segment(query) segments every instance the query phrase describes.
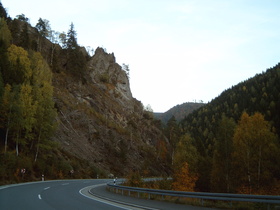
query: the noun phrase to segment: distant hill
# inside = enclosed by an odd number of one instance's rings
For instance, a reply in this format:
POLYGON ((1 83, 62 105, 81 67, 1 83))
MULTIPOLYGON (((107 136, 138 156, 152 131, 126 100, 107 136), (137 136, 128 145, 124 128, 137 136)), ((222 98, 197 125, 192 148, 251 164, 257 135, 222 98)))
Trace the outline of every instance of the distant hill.
POLYGON ((154 113, 155 118, 156 118, 162 121, 164 125, 165 124, 166 124, 169 119, 173 116, 175 117, 178 122, 182 120, 191 113, 195 110, 205 105, 204 103, 199 103, 187 102, 180 105, 177 105, 170 109, 166 112, 162 113, 154 113))

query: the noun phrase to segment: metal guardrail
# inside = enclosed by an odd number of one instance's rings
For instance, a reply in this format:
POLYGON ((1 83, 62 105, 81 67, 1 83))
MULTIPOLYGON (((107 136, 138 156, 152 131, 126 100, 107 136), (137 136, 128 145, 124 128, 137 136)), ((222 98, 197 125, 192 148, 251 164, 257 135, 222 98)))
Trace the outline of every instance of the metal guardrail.
POLYGON ((218 193, 195 192, 174 191, 168 190, 160 190, 144 188, 131 187, 119 185, 115 185, 112 183, 108 183, 107 186, 109 190, 114 189, 120 191, 123 195, 125 191, 129 193, 128 194, 130 197, 130 192, 137 192, 139 198, 139 193, 144 193, 148 194, 148 196, 149 200, 151 195, 161 195, 163 200, 165 195, 166 196, 179 197, 192 198, 201 199, 201 203, 203 206, 204 200, 215 200, 226 201, 247 202, 271 204, 280 204, 280 196, 257 195, 240 194, 218 193))

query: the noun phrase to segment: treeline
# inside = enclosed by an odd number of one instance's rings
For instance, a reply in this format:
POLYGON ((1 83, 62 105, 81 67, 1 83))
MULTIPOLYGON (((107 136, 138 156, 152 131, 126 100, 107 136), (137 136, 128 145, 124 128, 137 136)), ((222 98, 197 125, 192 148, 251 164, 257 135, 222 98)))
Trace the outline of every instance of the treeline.
POLYGON ((172 156, 173 160, 172 164, 175 171, 182 171, 186 162, 189 166, 189 172, 193 177, 197 177, 194 189, 201 191, 240 193, 271 194, 280 194, 280 148, 279 144, 280 124, 280 64, 264 72, 225 91, 218 97, 206 105, 195 111, 179 123, 176 122, 175 118, 171 118, 167 124, 166 133, 172 144, 174 152, 172 156))
POLYGON ((81 49, 77 43, 76 34, 72 23, 67 34, 60 33, 60 40, 63 40, 64 45, 60 46, 58 42, 59 36, 55 36, 53 31, 51 31, 48 21, 40 18, 35 28, 31 27, 25 15, 18 15, 16 19, 12 20, 0 2, 0 135, 1 139, 0 146, 0 182, 22 181, 23 171, 27 174, 26 180, 33 180, 44 174, 50 178, 63 178, 63 173, 72 169, 69 161, 60 155, 58 144, 51 139, 57 126, 57 114, 53 100, 52 71, 57 71, 64 70, 74 75, 81 80, 86 69, 86 60, 89 55, 80 53, 81 49))
POLYGON ((77 38, 77 33, 73 23, 71 23, 68 32, 59 32, 52 29, 49 21, 45 19, 39 18, 38 22, 34 27, 29 24, 29 19, 23 14, 17 15, 15 19, 11 19, 7 14, 1 4, 2 10, 2 18, 4 18, 8 26, 11 33, 12 43, 17 46, 21 47, 28 51, 30 50, 40 52, 43 57, 46 61, 53 72, 57 72, 66 71, 70 73, 79 79, 83 79, 85 73, 87 68, 86 67, 87 62, 90 57, 89 55, 95 51, 90 47, 85 48, 78 45, 77 38))
POLYGON ((156 119, 160 119, 163 124, 166 125, 169 119, 173 116, 175 117, 177 121, 180 121, 184 119, 187 115, 191 113, 195 110, 205 105, 205 104, 201 102, 201 103, 192 102, 189 102, 185 103, 178 105, 175 106, 166 112, 164 113, 154 113, 154 115, 156 119))

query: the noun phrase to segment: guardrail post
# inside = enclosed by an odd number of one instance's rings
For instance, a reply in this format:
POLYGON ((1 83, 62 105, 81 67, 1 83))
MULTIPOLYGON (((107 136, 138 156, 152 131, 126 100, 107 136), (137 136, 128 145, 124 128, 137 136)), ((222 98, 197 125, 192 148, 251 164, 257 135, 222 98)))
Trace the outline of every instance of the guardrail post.
POLYGON ((203 207, 204 205, 204 200, 202 199, 200 199, 200 202, 203 207))
POLYGON ((139 191, 138 194, 138 199, 140 196, 139 195, 139 191))
POLYGON ((128 194, 130 197, 130 191, 128 189, 128 194))
POLYGON ((148 199, 150 199, 151 195, 150 197, 150 193, 148 193, 148 199))

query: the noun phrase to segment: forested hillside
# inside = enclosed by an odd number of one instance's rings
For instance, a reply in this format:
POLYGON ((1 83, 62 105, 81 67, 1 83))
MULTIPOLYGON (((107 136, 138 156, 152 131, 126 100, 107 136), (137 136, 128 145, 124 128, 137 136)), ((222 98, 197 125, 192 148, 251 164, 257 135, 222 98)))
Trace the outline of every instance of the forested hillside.
POLYGON ((88 50, 78 44, 74 23, 70 24, 68 32, 57 32, 51 29, 49 21, 40 18, 35 26, 31 26, 27 17, 23 13, 14 19, 10 18, 0 2, 0 183, 6 183, 39 180, 43 173, 47 179, 107 177, 109 175, 126 176, 132 171, 137 173, 138 177, 145 176, 172 176, 174 181, 171 187, 175 190, 226 192, 233 193, 280 194, 280 64, 263 72, 226 90, 208 104, 185 104, 196 110, 188 114, 184 108, 171 114, 164 127, 159 120, 155 120, 152 113, 144 109, 142 103, 132 96, 129 83, 129 68, 124 63, 123 68, 116 62, 114 53, 108 53, 102 48, 88 50), (175 113, 187 116, 180 122, 174 117, 175 113))
POLYGON ((184 158, 178 151, 180 163, 186 161, 192 166, 191 170, 199 176, 196 187, 205 191, 228 192, 271 194, 279 194, 280 187, 279 183, 280 171, 280 149, 279 145, 280 125, 280 63, 274 67, 225 91, 223 93, 208 104, 195 111, 180 123, 180 127, 182 131, 180 139, 177 144, 177 151, 185 150, 186 154, 184 158))
POLYGON ((164 125, 165 124, 166 124, 171 117, 174 116, 177 121, 180 121, 184 119, 184 118, 195 110, 199 108, 204 105, 206 104, 202 103, 197 103, 188 102, 181 104, 173 107, 167 111, 163 113, 154 113, 155 118, 156 118, 162 121, 164 125))
POLYGON ((116 61, 114 54, 109 54, 102 47, 90 52, 77 43, 77 34, 73 23, 71 23, 68 32, 57 32, 51 29, 49 21, 44 19, 40 18, 35 27, 30 25, 29 20, 24 14, 19 15, 14 19, 10 18, 0 3, 0 127, 0 183, 6 183, 39 180, 44 173, 45 179, 80 178, 87 178, 106 177, 110 174, 121 176, 127 175, 131 171, 140 171, 142 176, 165 175, 170 174, 168 151, 170 147, 168 140, 153 119, 152 113, 145 111, 141 102, 132 97, 130 89, 128 75, 129 68, 123 69, 116 61))

